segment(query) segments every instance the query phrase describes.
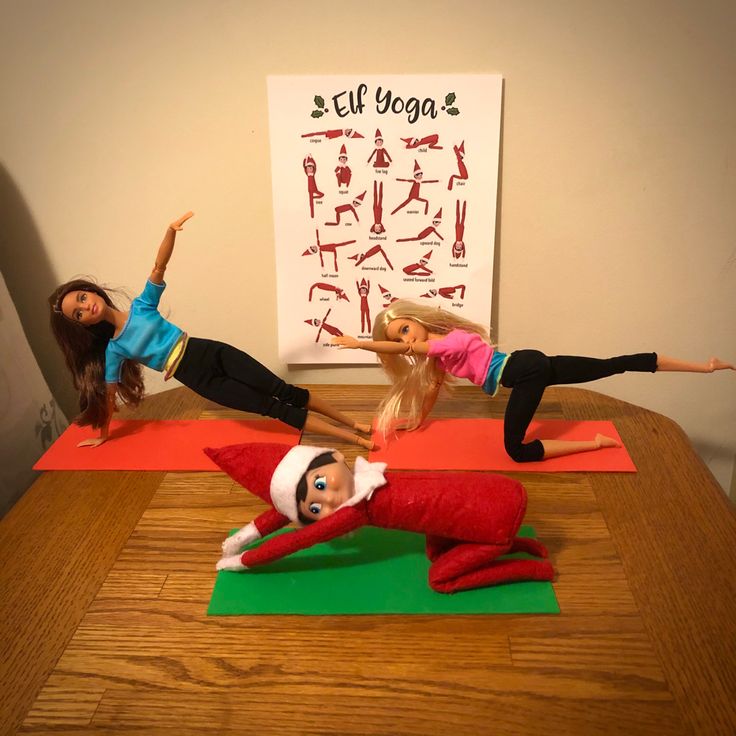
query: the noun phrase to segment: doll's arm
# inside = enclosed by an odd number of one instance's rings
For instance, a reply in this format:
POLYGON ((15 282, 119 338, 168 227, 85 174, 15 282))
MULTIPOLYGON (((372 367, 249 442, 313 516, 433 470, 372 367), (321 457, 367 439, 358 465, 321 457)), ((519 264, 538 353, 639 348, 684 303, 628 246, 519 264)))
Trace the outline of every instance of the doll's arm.
POLYGON ((326 518, 299 529, 270 538, 255 549, 248 550, 240 555, 222 558, 217 564, 217 570, 242 570, 272 562, 318 543, 329 541, 367 524, 367 516, 363 508, 364 503, 340 509, 326 518))
POLYGON ((426 395, 423 402, 419 421, 419 425, 422 425, 433 409, 439 394, 441 388, 445 380, 445 372, 438 368, 437 367, 435 379, 432 383, 430 389, 426 395))
POLYGON ((106 417, 100 429, 100 434, 98 438, 89 438, 78 443, 77 447, 97 447, 104 443, 109 438, 109 427, 116 404, 117 384, 108 383, 106 386, 106 417))
POLYGON ((343 335, 332 339, 331 344, 337 345, 341 349, 360 349, 382 354, 427 354, 429 347, 428 342, 418 342, 408 343, 389 341, 378 341, 358 340, 357 338, 343 335))
POLYGON ((165 270, 173 252, 176 235, 178 231, 182 230, 184 222, 193 216, 191 210, 170 224, 159 247, 154 266, 149 279, 152 283, 157 284, 163 283, 165 270))

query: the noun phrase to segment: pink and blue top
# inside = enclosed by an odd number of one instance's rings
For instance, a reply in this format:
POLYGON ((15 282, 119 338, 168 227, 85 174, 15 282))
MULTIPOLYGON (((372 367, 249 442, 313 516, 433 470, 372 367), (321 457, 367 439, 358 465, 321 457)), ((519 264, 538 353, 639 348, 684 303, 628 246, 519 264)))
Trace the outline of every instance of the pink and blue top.
POLYGON ((429 341, 428 355, 435 358, 442 370, 457 378, 466 378, 476 385, 483 387, 483 391, 493 396, 497 392, 500 378, 508 356, 498 351, 478 334, 455 329, 442 338, 429 341))

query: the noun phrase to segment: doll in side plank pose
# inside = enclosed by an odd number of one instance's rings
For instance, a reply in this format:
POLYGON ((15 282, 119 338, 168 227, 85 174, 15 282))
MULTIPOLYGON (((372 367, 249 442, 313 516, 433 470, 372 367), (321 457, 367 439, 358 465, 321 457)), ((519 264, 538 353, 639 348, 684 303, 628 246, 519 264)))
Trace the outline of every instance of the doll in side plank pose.
POLYGON ((173 377, 203 397, 229 408, 270 416, 298 429, 339 438, 371 450, 373 442, 351 431, 334 425, 314 415, 319 413, 359 432, 370 433, 370 425, 355 422, 306 389, 286 383, 248 354, 222 342, 192 337, 163 317, 157 309, 165 286, 164 273, 171 257, 177 232, 192 215, 190 211, 168 226, 152 269, 141 294, 132 301, 129 312, 118 309, 105 289, 90 281, 78 279, 60 285, 49 298, 51 326, 80 395, 80 413, 75 422, 101 430, 99 436, 82 441, 79 446, 97 446, 108 440, 110 423, 118 395, 125 404, 138 405, 145 394, 140 363, 165 373, 166 379, 173 377))

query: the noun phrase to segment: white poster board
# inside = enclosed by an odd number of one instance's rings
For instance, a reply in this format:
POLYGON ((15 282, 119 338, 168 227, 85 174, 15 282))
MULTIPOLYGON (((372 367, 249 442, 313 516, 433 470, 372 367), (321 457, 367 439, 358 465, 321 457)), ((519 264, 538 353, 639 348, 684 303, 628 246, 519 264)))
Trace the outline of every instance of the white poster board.
POLYGON ((333 335, 343 334, 370 339, 373 317, 396 298, 410 298, 446 308, 487 326, 490 322, 502 87, 501 75, 351 76, 273 76, 268 81, 277 278, 279 355, 288 364, 374 363, 375 355, 364 351, 339 350, 329 343, 333 335))

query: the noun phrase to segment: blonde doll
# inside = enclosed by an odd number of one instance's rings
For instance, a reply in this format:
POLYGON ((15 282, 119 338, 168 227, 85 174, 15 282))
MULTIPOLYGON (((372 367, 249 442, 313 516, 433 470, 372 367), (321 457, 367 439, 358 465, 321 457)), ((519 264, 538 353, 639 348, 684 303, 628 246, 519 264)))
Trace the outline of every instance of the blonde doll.
POLYGON ((344 349, 362 349, 376 352, 392 382, 389 392, 379 407, 378 428, 385 435, 393 427, 415 429, 423 423, 435 404, 439 390, 449 377, 467 378, 493 397, 501 384, 511 390, 504 418, 504 446, 510 457, 520 463, 616 446, 616 440, 599 434, 593 439, 584 441, 546 440, 524 441, 527 429, 538 406, 545 388, 550 385, 582 383, 629 371, 645 372, 670 371, 709 373, 735 367, 713 357, 706 363, 687 362, 651 353, 618 356, 606 359, 571 356, 547 356, 538 350, 519 350, 507 355, 495 349, 485 328, 447 311, 416 304, 407 300, 397 300, 375 318, 372 341, 363 341, 349 336, 335 337, 332 342, 344 349), (397 423, 402 414, 406 415, 403 422, 397 423))
MULTIPOLYGON (((80 413, 75 422, 101 430, 99 436, 82 441, 79 446, 97 446, 108 440, 110 423, 118 395, 125 403, 136 405, 142 400, 144 391, 141 363, 165 373, 167 379, 173 377, 203 397, 227 407, 272 417, 298 429, 338 437, 371 450, 372 441, 313 416, 314 411, 366 434, 371 426, 355 422, 306 389, 288 384, 246 353, 224 343, 190 336, 159 314, 158 305, 165 286, 164 273, 173 252, 176 234, 191 216, 190 211, 170 225, 159 248, 153 268, 142 292, 132 303, 128 313, 118 309, 107 292, 93 282, 78 279, 60 285, 49 298, 51 326, 80 394, 80 413)), ((213 310, 220 308, 217 296, 207 297, 213 310)))

